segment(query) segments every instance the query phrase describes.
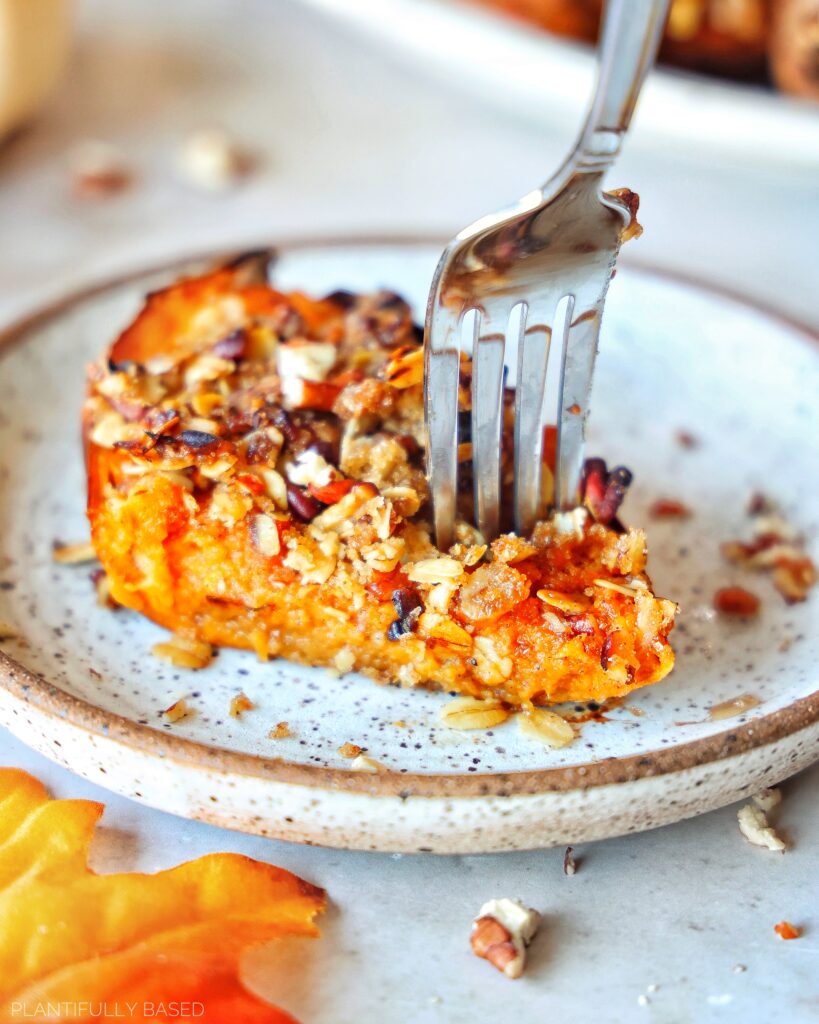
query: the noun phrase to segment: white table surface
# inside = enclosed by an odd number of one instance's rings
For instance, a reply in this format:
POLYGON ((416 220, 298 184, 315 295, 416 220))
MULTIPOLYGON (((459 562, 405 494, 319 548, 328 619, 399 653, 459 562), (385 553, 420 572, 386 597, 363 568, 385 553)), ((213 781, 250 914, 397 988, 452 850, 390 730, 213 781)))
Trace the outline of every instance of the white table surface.
MULTIPOLYGON (((546 138, 424 72, 384 54, 288 0, 85 0, 74 64, 58 95, 38 123, 0 149, 0 323, 5 324, 80 285, 175 255, 304 235, 448 233, 543 179, 569 141, 561 130, 546 138), (188 131, 224 123, 259 154, 262 167, 245 185, 226 196, 203 195, 177 182, 172 169, 175 146, 188 131), (115 141, 137 168, 138 185, 122 197, 84 205, 71 198, 64 159, 71 143, 91 136, 115 141)), ((735 807, 655 832, 598 843, 577 851, 581 868, 573 879, 562 875, 562 850, 477 857, 402 857, 302 848, 186 822, 115 796, 59 769, 0 730, 0 762, 29 769, 61 796, 88 796, 108 803, 94 857, 98 869, 157 869, 208 851, 235 850, 280 864, 327 888, 332 902, 319 942, 252 955, 247 968, 253 983, 309 1024, 470 1023, 547 1020, 673 1022, 819 1020, 819 765, 786 784, 780 823, 794 845, 784 857, 750 847, 738 836, 735 807), (524 980, 512 984, 468 953, 469 922, 486 898, 519 895, 546 915, 524 980), (772 931, 783 917, 806 926, 804 938, 784 944, 772 931)), ((709 167, 655 155, 635 162, 626 151, 614 178, 642 193, 645 232, 632 257, 713 280, 818 327, 816 250, 819 227, 819 183, 768 180, 752 168, 709 167)))

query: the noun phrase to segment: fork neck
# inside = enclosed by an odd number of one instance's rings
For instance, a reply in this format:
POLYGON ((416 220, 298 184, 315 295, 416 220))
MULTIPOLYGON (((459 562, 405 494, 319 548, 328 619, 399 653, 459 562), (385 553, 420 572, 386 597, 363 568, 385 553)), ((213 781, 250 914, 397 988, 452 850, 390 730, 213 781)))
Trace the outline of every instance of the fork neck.
POLYGON ((602 173, 609 168, 617 156, 624 136, 629 126, 642 84, 655 59, 670 0, 607 0, 599 48, 596 86, 588 116, 576 145, 557 177, 562 177, 568 172, 602 173))

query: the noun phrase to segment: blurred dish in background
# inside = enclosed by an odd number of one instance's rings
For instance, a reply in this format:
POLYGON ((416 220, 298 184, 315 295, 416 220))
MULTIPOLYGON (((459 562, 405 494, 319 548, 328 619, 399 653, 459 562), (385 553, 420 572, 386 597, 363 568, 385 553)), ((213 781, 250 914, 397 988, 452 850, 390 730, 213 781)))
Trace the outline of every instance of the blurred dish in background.
MULTIPOLYGON (((493 106, 540 127, 573 129, 587 105, 594 78, 594 51, 571 36, 594 34, 599 0, 303 0, 312 5, 409 54, 428 71, 435 71, 446 84, 471 91, 493 106), (561 34, 533 31, 531 26, 498 11, 499 7, 523 13, 540 5, 564 12, 557 27, 561 34)), ((734 58, 730 74, 745 74, 742 84, 663 67, 651 75, 642 93, 630 146, 649 148, 696 161, 774 172, 781 183, 781 174, 809 173, 814 176, 819 164, 819 109, 801 99, 780 95, 761 84, 746 79, 763 73, 762 49, 757 46, 757 57, 744 63, 734 58)), ((807 92, 795 83, 794 75, 807 80, 815 63, 819 20, 811 20, 810 9, 817 9, 818 0, 771 0, 784 17, 771 37, 771 53, 778 80, 792 91, 807 92), (781 36, 796 40, 797 56, 786 71, 781 36)))
MULTIPOLYGON (((787 92, 819 99, 819 0, 672 0, 660 60, 687 69, 736 79, 762 82, 772 78, 777 86, 787 92)), ((593 43, 596 38, 603 0, 475 0, 484 5, 518 17, 554 33, 593 43)))
POLYGON ((66 63, 70 48, 73 18, 73 0, 0 0, 0 139, 32 117, 45 101, 56 83, 66 63))

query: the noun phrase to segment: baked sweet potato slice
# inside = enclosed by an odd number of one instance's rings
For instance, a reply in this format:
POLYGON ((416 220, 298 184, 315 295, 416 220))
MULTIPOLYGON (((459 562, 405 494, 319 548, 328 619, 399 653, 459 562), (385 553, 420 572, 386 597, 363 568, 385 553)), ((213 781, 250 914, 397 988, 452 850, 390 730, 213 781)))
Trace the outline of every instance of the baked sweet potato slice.
MULTIPOLYGON (((525 539, 508 532, 488 546, 472 526, 467 464, 454 548, 440 553, 432 543, 423 463, 422 367, 420 337, 404 300, 389 291, 361 297, 341 292, 317 301, 244 280, 242 267, 232 267, 174 285, 148 298, 145 308, 91 373, 84 415, 92 538, 109 580, 111 597, 189 639, 252 649, 262 658, 282 657, 344 671, 355 668, 380 681, 499 697, 515 705, 613 697, 664 678, 674 663, 667 639, 676 606, 653 595, 645 569, 645 537, 615 519, 629 475, 592 460, 587 477, 584 507, 546 519, 525 539)), ((511 480, 512 396, 509 392, 503 479, 511 480)), ((470 364, 463 360, 461 403, 468 408, 470 364)))

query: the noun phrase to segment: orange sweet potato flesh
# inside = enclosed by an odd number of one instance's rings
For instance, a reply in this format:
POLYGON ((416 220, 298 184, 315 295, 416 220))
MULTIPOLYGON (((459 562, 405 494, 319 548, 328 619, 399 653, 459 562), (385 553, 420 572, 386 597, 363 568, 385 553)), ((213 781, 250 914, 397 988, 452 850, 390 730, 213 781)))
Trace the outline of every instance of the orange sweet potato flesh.
MULTIPOLYGON (((219 645, 240 647, 313 665, 334 665, 338 657, 379 681, 449 689, 473 695, 499 697, 515 705, 573 700, 603 700, 660 680, 672 669, 674 657, 666 638, 673 621, 673 604, 655 600, 645 573, 644 541, 639 533, 621 534, 591 521, 579 532, 560 533, 544 526, 540 541, 519 553, 504 574, 474 563, 467 568, 444 616, 433 609, 428 587, 410 583, 395 565, 361 576, 361 563, 384 539, 373 535, 357 560, 341 558, 329 578, 313 582, 293 555, 315 543, 293 509, 274 512, 280 551, 261 550, 254 534, 261 484, 257 465, 243 456, 243 438, 226 432, 214 452, 231 449, 239 461, 216 489, 244 503, 248 511, 228 524, 216 507, 213 483, 198 476, 193 489, 175 473, 157 472, 163 456, 93 442, 90 430, 103 407, 98 380, 92 380, 93 405, 85 409, 88 477, 88 512, 94 545, 106 571, 113 599, 178 633, 219 645), (393 592, 405 587, 420 591, 427 611, 398 642, 387 636, 396 619, 393 592), (561 619, 559 609, 548 613, 536 593, 542 588, 580 595, 584 614, 561 619), (600 577, 634 583, 640 594, 596 587, 600 577), (134 461, 155 459, 143 475, 134 475, 134 461), (486 609, 463 596, 479 590, 486 609)), ((363 374, 349 372, 362 353, 345 340, 344 310, 334 299, 312 300, 299 293, 285 295, 260 283, 245 283, 242 269, 230 268, 176 284, 149 297, 144 310, 112 346, 112 363, 199 352, 195 327, 204 312, 242 306, 247 324, 295 309, 307 338, 337 343, 340 357, 332 379, 349 380, 354 390, 363 374)), ((331 503, 371 498, 372 515, 348 516, 340 550, 352 550, 362 532, 373 532, 376 508, 387 507, 366 471, 363 477, 305 488, 308 500, 331 503)), ((427 558, 440 555, 431 546, 423 505, 419 518, 388 513, 390 540, 427 558)), ((423 422, 413 412, 421 403, 421 382, 396 392, 379 370, 369 382, 384 408, 400 407, 410 423, 423 422)), ((404 429, 387 419, 390 430, 377 435, 395 458, 408 458, 393 438, 404 429)), ((312 429, 329 428, 337 417, 320 406, 305 412, 312 429)), ((223 380, 229 407, 239 404, 241 390, 233 377, 223 380)), ((510 560, 503 537, 486 555, 499 563, 510 560)), ((269 380, 270 365, 241 370, 253 380, 269 380)), ((214 457, 195 452, 197 474, 214 457)), ((174 393, 165 400, 182 407, 184 395, 174 393)), ((167 452, 180 452, 171 439, 167 452)))
POLYGON ((234 854, 213 854, 153 875, 135 873, 96 875, 87 868, 88 848, 103 805, 84 800, 51 800, 38 782, 23 772, 0 768, 0 990, 0 1022, 35 1016, 38 1005, 72 1004, 74 1020, 99 1019, 99 1003, 119 1004, 122 1014, 133 1020, 195 1019, 209 1022, 240 1021, 280 1024, 294 1020, 290 1015, 259 1000, 242 986, 239 975, 239 957, 254 945, 288 935, 317 935, 313 919, 324 907, 324 892, 284 870, 234 854), (191 1013, 179 1015, 179 1007, 195 1005, 191 1013), (158 1012, 163 1004, 178 1011, 158 1012))

